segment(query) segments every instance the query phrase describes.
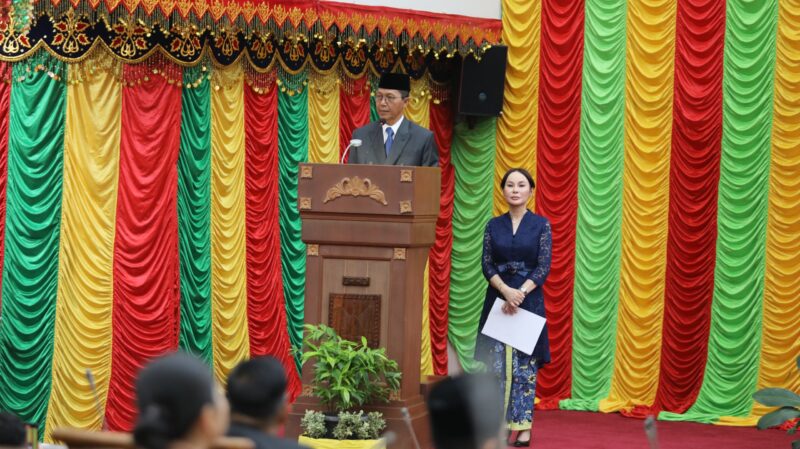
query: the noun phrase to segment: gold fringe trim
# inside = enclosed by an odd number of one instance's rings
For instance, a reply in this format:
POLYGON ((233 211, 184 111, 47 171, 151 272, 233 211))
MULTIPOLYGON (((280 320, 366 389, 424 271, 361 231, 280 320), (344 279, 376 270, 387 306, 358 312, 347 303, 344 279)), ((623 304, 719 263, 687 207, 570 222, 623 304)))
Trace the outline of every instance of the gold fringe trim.
MULTIPOLYGON (((98 39, 88 52, 78 60, 65 58, 53 53, 51 49, 41 41, 36 46, 44 46, 43 50, 13 63, 4 64, 8 69, 4 79, 11 79, 11 66, 20 65, 26 68, 26 73, 33 71, 48 71, 55 79, 74 84, 83 82, 102 72, 112 72, 116 80, 128 86, 139 84, 154 76, 164 77, 170 84, 188 88, 198 87, 203 80, 211 80, 212 74, 236 64, 241 65, 244 81, 257 93, 266 93, 276 86, 289 95, 299 94, 310 85, 321 92, 332 92, 340 87, 349 95, 357 95, 367 91, 373 96, 380 76, 372 61, 368 59, 361 73, 355 74, 346 69, 342 55, 338 56, 331 69, 319 70, 307 59, 301 70, 291 70, 283 61, 279 54, 275 55, 266 69, 254 66, 247 51, 242 52, 232 64, 224 65, 220 64, 207 46, 203 48, 201 57, 194 63, 188 64, 175 58, 159 47, 154 48, 146 55, 131 62, 118 56, 107 47, 103 41, 98 39), (183 78, 186 69, 201 68, 197 79, 187 80, 183 78), (367 81, 357 89, 356 82, 367 76, 367 81)), ((412 99, 427 97, 437 104, 449 100, 451 87, 449 83, 436 83, 426 69, 421 79, 424 87, 411 90, 412 99)), ((404 67, 397 59, 391 69, 395 72, 404 72, 404 67)), ((25 79, 23 75, 18 81, 25 79)))

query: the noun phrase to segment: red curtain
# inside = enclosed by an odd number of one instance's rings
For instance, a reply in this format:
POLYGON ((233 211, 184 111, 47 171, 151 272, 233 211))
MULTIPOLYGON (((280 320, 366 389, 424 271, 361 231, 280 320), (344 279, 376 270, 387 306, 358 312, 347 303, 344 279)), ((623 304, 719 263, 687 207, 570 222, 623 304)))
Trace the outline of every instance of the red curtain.
POLYGON ((368 124, 370 120, 370 92, 367 84, 368 76, 364 76, 359 79, 346 81, 351 85, 345 86, 344 83, 340 89, 340 157, 351 139, 353 131, 357 128, 368 124), (352 92, 348 92, 352 87, 352 92))
POLYGON ((447 351, 448 317, 452 246, 453 240, 452 220, 455 183, 454 168, 451 162, 451 147, 453 131, 453 105, 447 101, 437 104, 432 102, 430 108, 430 125, 439 150, 439 164, 441 171, 441 187, 440 210, 436 227, 436 238, 429 254, 429 310, 431 346, 434 374, 439 375, 446 375, 448 362, 447 351))
MULTIPOLYGON (((6 201, 7 165, 8 143, 9 117, 10 99, 11 83, 0 80, 0 287, 2 287, 3 258, 4 252, 6 201)), ((0 74, 3 78, 10 77, 11 65, 5 62, 0 62, 0 74)), ((2 299, 0 294, 0 315, 2 315, 2 299)))
POLYGON ((683 413, 694 403, 702 383, 706 361, 716 256, 717 218, 717 201, 722 125, 722 87, 725 20, 725 0, 679 0, 677 11, 673 125, 670 176, 670 193, 665 300, 660 377, 656 400, 652 408, 635 409, 632 414, 639 416, 664 410, 683 413))
POLYGON ((179 335, 179 269, 177 215, 177 160, 179 152, 181 120, 181 89, 159 76, 154 76, 138 85, 123 88, 120 158, 113 275, 114 286, 112 368, 106 411, 107 426, 113 430, 129 430, 135 417, 134 380, 140 368, 150 359, 177 348, 179 335))
MULTIPOLYGON (((428 33, 433 33, 436 39, 445 34, 446 30, 443 24, 468 27, 467 34, 460 34, 462 42, 466 42, 470 37, 479 42, 483 33, 491 40, 498 37, 502 26, 501 20, 431 12, 404 8, 394 8, 383 6, 362 5, 347 1, 341 2, 315 0, 316 11, 320 14, 331 14, 335 24, 344 29, 348 25, 358 25, 370 16, 377 17, 391 17, 406 25, 406 31, 411 30, 412 34, 418 30, 424 35, 428 33)), ((401 31, 397 26, 392 26, 398 35, 401 31)), ((291 0, 292 3, 307 3, 300 0, 291 0)), ((367 32, 372 32, 372 26, 368 26, 367 32)), ((456 36, 446 35, 450 39, 454 40, 456 36)), ((382 29, 385 25, 379 24, 377 28, 382 29)), ((285 0, 279 3, 286 3, 285 0)))
POLYGON ((283 294, 281 266, 278 203, 279 199, 278 184, 278 143, 277 88, 262 95, 245 86, 244 92, 246 164, 246 203, 248 324, 251 356, 271 355, 281 361, 286 371, 289 383, 288 390, 292 400, 300 393, 301 385, 290 349, 283 294))
POLYGON ((537 380, 537 394, 541 400, 537 407, 545 409, 558 408, 558 402, 571 394, 572 318, 579 153, 584 15, 583 3, 570 0, 545 0, 542 5, 538 143, 537 148, 537 175, 536 204, 538 213, 549 219, 552 225, 553 243, 551 270, 544 287, 552 361, 542 369, 537 380))

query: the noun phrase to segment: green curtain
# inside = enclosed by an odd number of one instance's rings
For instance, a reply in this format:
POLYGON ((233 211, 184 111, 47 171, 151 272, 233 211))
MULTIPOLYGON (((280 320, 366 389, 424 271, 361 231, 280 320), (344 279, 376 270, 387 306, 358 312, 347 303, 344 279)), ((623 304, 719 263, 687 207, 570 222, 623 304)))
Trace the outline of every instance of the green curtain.
POLYGON ((377 105, 375 100, 374 93, 376 93, 378 88, 380 78, 375 76, 371 76, 368 72, 368 74, 364 75, 368 77, 367 83, 368 81, 370 88, 370 122, 376 122, 380 120, 377 109, 377 105))
POLYGON ((376 103, 375 98, 374 96, 371 96, 370 101, 370 121, 372 122, 376 122, 380 120, 380 118, 378 115, 377 107, 376 103))
POLYGON ((714 293, 707 363, 702 388, 695 403, 684 415, 662 412, 660 419, 714 422, 721 416, 749 416, 757 381, 760 356, 768 204, 776 33, 778 5, 776 0, 751 1, 729 0, 727 4, 723 84, 723 125, 718 207, 718 230, 714 293))
POLYGON ((197 355, 210 364, 213 362, 211 296, 210 175, 211 136, 210 123, 210 82, 206 74, 198 67, 184 69, 183 86, 188 86, 200 79, 200 85, 192 88, 183 87, 182 100, 180 150, 178 164, 178 219, 181 302, 180 333, 180 348, 197 355))
POLYGON ((477 327, 485 295, 487 283, 482 274, 481 261, 483 235, 487 221, 492 217, 493 202, 495 145, 496 131, 496 119, 483 119, 471 130, 463 121, 455 126, 451 150, 455 176, 455 190, 452 221, 453 225, 452 263, 449 310, 449 340, 455 349, 462 367, 471 372, 480 366, 473 357, 477 327))
POLYGON ((585 39, 583 73, 580 157, 577 218, 574 300, 572 398, 560 402, 561 409, 597 411, 599 400, 608 396, 613 372, 616 343, 617 311, 620 275, 622 187, 624 135, 626 26, 626 0, 587 0, 585 7, 585 39))
POLYGON ((307 89, 303 89, 303 93, 291 95, 284 93, 278 93, 279 180, 279 220, 283 285, 287 314, 287 324, 292 347, 300 347, 302 343, 302 329, 304 318, 304 296, 306 261, 305 246, 301 239, 301 222, 297 205, 298 199, 297 195, 299 163, 307 161, 308 155, 308 98, 307 89))
MULTIPOLYGON (((51 371, 57 291, 63 171, 63 154, 66 106, 66 83, 52 78, 44 71, 26 72, 27 64, 15 64, 13 68, 13 83, 10 96, 7 202, 4 265, 2 284, 3 312, 0 322, 0 410, 12 411, 26 421, 37 424, 43 432, 51 387, 51 371)), ((50 60, 47 67, 60 66, 59 62, 50 60)))

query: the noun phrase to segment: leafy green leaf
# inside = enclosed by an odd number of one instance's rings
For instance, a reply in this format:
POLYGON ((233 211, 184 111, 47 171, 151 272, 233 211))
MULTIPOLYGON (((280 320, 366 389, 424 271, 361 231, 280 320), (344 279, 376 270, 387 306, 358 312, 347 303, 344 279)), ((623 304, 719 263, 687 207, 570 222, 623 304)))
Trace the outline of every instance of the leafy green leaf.
POLYGON ((761 430, 780 425, 789 420, 800 417, 800 410, 788 407, 784 407, 760 417, 757 426, 761 430))
POLYGON ((397 362, 387 358, 385 348, 372 349, 368 346, 365 338, 361 338, 359 342, 353 342, 342 338, 330 327, 323 325, 305 325, 304 340, 306 351, 302 353, 301 363, 313 362, 313 372, 312 391, 327 408, 341 411, 352 407, 374 402, 386 402, 393 391, 399 391, 401 375, 397 362))
POLYGON ((764 405, 774 407, 800 407, 800 395, 797 394, 785 389, 779 388, 766 388, 761 390, 760 390, 753 395, 753 399, 764 405))

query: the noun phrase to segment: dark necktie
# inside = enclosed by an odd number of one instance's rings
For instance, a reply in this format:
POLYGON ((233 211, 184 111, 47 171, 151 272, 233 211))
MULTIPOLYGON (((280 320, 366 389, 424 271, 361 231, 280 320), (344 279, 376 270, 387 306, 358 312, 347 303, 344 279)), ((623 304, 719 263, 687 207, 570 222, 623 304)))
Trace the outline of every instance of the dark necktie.
POLYGON ((387 159, 390 153, 393 142, 393 136, 394 132, 392 128, 390 127, 386 129, 386 131, 387 137, 385 143, 385 149, 387 159))

